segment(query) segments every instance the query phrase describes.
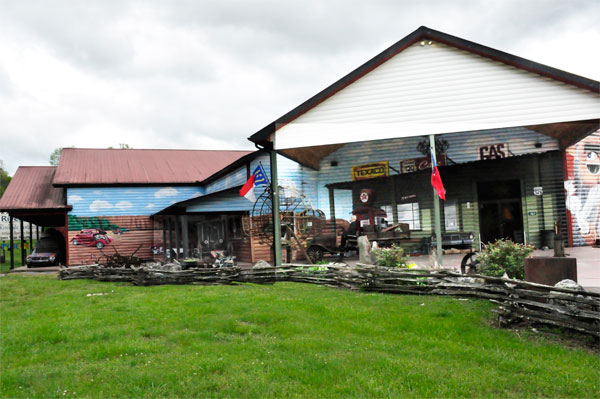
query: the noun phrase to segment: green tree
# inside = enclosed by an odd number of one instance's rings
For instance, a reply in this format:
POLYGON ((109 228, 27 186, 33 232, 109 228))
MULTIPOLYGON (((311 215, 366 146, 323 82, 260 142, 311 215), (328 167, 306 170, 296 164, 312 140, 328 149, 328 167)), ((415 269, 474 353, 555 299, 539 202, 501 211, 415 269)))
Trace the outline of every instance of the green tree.
POLYGON ((51 154, 49 160, 50 165, 55 166, 57 166, 59 162, 60 158, 63 148, 75 148, 72 146, 68 147, 59 147, 54 150, 51 154))
POLYGON ((2 160, 0 160, 0 199, 4 193, 6 188, 10 182, 11 178, 8 174, 8 173, 4 168, 4 164, 2 160))

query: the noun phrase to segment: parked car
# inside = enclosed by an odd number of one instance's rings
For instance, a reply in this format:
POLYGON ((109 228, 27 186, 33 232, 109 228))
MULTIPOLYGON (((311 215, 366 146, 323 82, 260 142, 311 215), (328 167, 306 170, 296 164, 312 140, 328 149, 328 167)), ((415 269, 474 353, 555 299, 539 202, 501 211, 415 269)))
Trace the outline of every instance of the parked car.
POLYGON ((65 241, 62 241, 58 238, 54 236, 46 236, 40 238, 37 242, 35 248, 30 255, 27 256, 26 261, 27 267, 43 266, 50 265, 56 265, 63 259, 64 251, 63 246, 65 241))
POLYGON ((82 245, 91 247, 95 246, 96 248, 101 249, 112 242, 112 238, 108 235, 106 231, 98 229, 87 229, 79 231, 81 232, 71 239, 72 245, 82 245))

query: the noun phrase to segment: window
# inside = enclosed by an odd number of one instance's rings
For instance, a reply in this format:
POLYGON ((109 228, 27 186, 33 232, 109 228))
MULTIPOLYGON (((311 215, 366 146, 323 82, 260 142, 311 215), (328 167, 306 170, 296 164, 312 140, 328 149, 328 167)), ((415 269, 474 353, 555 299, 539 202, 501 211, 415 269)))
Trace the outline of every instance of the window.
POLYGON ((457 206, 456 201, 450 201, 444 203, 444 208, 445 230, 448 231, 455 231, 459 230, 458 227, 457 210, 457 206))
POLYGON ((383 205, 385 206, 381 206, 381 209, 386 212, 387 216, 386 218, 389 225, 391 225, 393 222, 393 206, 391 205, 383 205))
POLYGON ((397 204, 398 219, 398 223, 405 223, 409 224, 410 230, 420 230, 421 228, 420 212, 418 202, 413 203, 397 204))

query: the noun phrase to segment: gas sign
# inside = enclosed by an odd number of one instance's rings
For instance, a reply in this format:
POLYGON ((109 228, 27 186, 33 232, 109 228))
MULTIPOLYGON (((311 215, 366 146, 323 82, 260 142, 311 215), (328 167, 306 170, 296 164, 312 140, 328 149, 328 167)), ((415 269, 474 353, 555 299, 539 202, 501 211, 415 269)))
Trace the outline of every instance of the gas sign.
POLYGON ((479 160, 489 160, 506 158, 509 151, 508 147, 508 143, 499 143, 495 144, 488 145, 479 147, 479 160))
POLYGON ((389 175, 389 165, 388 161, 384 161, 356 166, 351 167, 352 179, 354 181, 359 180, 363 180, 381 177, 385 177, 389 175))

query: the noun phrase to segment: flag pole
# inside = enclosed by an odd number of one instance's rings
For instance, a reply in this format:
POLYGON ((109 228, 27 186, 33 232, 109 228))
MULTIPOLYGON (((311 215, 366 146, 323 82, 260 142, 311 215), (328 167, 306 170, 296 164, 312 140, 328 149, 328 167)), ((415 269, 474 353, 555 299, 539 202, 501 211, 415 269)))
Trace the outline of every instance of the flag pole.
MULTIPOLYGON (((442 236, 441 229, 441 220, 440 201, 439 197, 436 192, 435 188, 433 188, 434 208, 435 229, 436 243, 436 257, 438 265, 441 267, 443 263, 442 236)), ((429 135, 431 152, 433 155, 433 157, 437 159, 435 143, 435 136, 432 134, 429 135)), ((433 169, 433 161, 432 163, 432 171, 433 169)))
POLYGON ((282 266, 282 254, 281 231, 279 195, 277 168, 277 151, 271 148, 270 153, 271 182, 273 213, 272 211, 273 223, 273 239, 274 261, 274 266, 282 266))

